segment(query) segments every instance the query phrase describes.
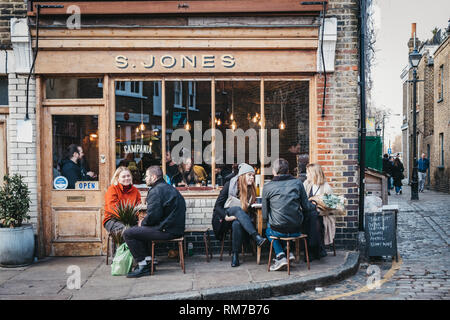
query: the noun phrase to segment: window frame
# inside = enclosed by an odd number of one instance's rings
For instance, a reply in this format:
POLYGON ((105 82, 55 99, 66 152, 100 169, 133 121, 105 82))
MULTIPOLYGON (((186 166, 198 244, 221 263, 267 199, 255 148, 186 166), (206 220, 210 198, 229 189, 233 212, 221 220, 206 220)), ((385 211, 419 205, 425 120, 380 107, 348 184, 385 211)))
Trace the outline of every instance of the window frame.
MULTIPOLYGON (((166 142, 166 82, 177 82, 181 83, 187 81, 209 81, 211 84, 211 115, 215 113, 215 96, 216 86, 218 81, 256 81, 260 82, 260 112, 262 120, 265 115, 264 108, 264 83, 270 81, 303 81, 308 82, 308 88, 309 99, 308 104, 309 108, 309 156, 310 162, 317 161, 317 150, 313 147, 317 142, 317 115, 314 111, 317 104, 316 100, 317 94, 317 76, 244 76, 231 76, 226 75, 214 76, 180 76, 142 76, 137 75, 136 77, 114 77, 110 78, 112 83, 110 87, 115 89, 115 82, 120 81, 160 81, 161 85, 160 91, 162 112, 161 119, 162 129, 161 146, 162 150, 166 150, 167 146, 166 142)), ((213 190, 218 190, 216 186, 215 163, 215 149, 211 148, 212 155, 211 172, 211 182, 213 190)), ((262 130, 259 134, 261 145, 258 152, 261 160, 261 175, 265 176, 263 152, 265 152, 265 144, 262 138, 263 133, 262 130)), ((166 174, 166 154, 162 151, 162 169, 164 174, 166 174)), ((211 144, 215 144, 215 139, 214 130, 216 126, 213 120, 210 128, 213 133, 211 139, 211 144)), ((116 160, 115 151, 112 153, 114 164, 116 160)), ((265 124, 263 120, 261 128, 265 130, 265 124)), ((261 189, 264 184, 264 179, 261 179, 261 189)), ((115 111, 115 98, 113 100, 114 109, 115 111)), ((182 85, 180 85, 180 91, 182 95, 182 85)), ((115 119, 111 119, 111 123, 115 123, 115 119)), ((185 109, 185 106, 179 109, 185 109)), ((190 110, 196 111, 190 108, 190 110)))

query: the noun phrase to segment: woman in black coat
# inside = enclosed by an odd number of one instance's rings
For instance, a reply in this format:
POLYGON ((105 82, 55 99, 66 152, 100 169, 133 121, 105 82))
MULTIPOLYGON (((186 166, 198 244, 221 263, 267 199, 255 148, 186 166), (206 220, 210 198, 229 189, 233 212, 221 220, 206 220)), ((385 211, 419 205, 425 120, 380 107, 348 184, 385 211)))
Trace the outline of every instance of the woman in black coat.
POLYGON ((222 240, 228 230, 232 229, 233 236, 232 241, 232 253, 233 253, 231 265, 233 267, 239 266, 239 254, 244 238, 250 235, 255 241, 259 247, 267 240, 259 235, 250 216, 252 210, 251 206, 256 200, 256 189, 254 183, 254 169, 250 166, 246 164, 241 164, 237 175, 227 182, 221 191, 218 198, 215 203, 212 221, 213 230, 217 240, 222 240), (228 199, 233 200, 225 207, 228 199))
POLYGON ((399 158, 396 158, 392 167, 392 175, 393 177, 396 194, 398 195, 399 193, 402 194, 402 179, 404 179, 404 167, 399 158))

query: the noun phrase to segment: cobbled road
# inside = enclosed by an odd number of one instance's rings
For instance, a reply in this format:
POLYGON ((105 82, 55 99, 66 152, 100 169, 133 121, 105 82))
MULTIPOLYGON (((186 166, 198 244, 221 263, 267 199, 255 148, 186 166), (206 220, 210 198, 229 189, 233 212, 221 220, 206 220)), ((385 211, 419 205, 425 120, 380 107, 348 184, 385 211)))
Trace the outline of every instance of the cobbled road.
POLYGON ((450 277, 449 273, 450 261, 449 247, 450 241, 449 233, 450 219, 450 195, 427 190, 423 193, 419 193, 419 201, 410 201, 410 186, 404 186, 403 195, 389 195, 389 204, 395 204, 399 205, 398 226, 398 248, 401 259, 396 263, 387 257, 378 261, 362 261, 358 272, 353 276, 339 283, 294 295, 271 298, 275 300, 308 300, 312 299, 361 300, 450 300, 450 277), (375 288, 371 288, 374 268, 378 270, 382 284, 375 288))

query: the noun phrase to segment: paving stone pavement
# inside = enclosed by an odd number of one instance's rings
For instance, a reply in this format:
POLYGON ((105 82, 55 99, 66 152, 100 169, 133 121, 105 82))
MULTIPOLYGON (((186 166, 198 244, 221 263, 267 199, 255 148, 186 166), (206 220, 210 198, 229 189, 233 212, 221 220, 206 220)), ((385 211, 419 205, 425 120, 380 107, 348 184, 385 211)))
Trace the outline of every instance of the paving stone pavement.
POLYGON ((410 186, 403 186, 403 195, 390 195, 388 204, 395 204, 399 205, 398 226, 398 247, 401 259, 399 263, 401 267, 391 275, 387 273, 393 265, 393 261, 386 256, 383 260, 362 262, 358 272, 353 276, 339 283, 322 288, 318 288, 300 294, 271 298, 277 300, 299 300, 322 299, 355 300, 450 300, 450 257, 449 246, 450 238, 449 234, 450 218, 450 195, 427 190, 419 195, 419 201, 410 201, 410 186), (372 268, 368 270, 369 265, 374 265, 380 268, 380 278, 383 279, 386 275, 391 276, 378 288, 368 290, 366 286, 374 276, 372 268))

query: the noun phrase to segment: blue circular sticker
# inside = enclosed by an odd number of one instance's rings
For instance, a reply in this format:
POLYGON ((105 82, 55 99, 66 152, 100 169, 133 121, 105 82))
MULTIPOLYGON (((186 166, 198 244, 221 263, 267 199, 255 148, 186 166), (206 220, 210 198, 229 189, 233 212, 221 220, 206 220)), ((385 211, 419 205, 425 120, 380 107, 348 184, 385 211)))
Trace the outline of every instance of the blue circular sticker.
POLYGON ((62 176, 59 176, 54 179, 54 188, 58 190, 63 190, 67 188, 68 186, 68 181, 66 177, 62 176))

